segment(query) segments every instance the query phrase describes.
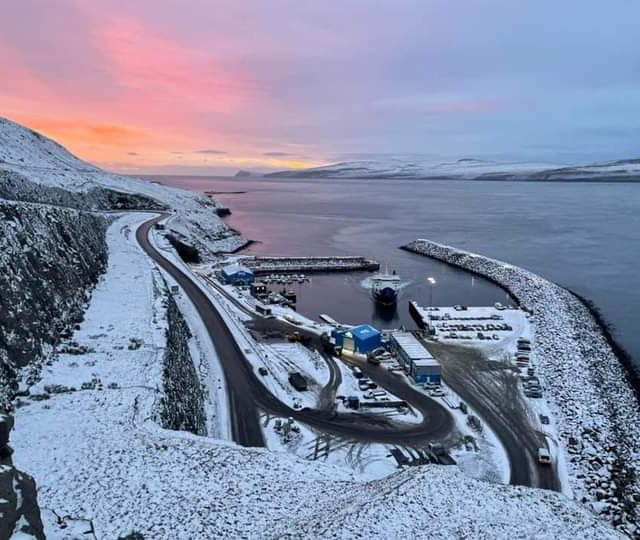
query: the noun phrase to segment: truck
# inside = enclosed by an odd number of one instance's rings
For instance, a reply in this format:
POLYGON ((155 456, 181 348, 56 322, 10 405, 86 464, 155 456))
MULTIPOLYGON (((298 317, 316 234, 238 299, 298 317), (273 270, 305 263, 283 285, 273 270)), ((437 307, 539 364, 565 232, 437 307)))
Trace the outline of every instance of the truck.
POLYGON ((256 303, 255 308, 256 312, 261 315, 264 316, 268 316, 272 314, 271 308, 259 303, 256 303))
POLYGON ((351 409, 358 410, 359 408, 360 402, 358 397, 356 396, 348 396, 346 400, 346 407, 351 409))

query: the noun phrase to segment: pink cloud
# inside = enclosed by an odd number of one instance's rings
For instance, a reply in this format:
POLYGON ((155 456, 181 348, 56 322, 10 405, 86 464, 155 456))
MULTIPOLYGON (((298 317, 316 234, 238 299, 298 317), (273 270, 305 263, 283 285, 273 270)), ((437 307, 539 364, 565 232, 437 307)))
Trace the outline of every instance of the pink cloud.
POLYGON ((95 31, 96 46, 104 56, 107 68, 117 84, 124 90, 128 98, 136 102, 144 100, 144 105, 168 106, 177 112, 197 111, 202 112, 232 112, 237 110, 249 99, 252 92, 249 82, 239 74, 230 72, 219 65, 211 55, 198 49, 192 49, 157 35, 132 19, 113 18, 95 31))

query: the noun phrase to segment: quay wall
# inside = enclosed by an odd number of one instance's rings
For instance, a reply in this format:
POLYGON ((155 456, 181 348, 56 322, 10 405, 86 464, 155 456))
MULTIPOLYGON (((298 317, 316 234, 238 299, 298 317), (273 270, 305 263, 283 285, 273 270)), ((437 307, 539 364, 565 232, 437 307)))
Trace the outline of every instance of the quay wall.
POLYGON ((371 271, 378 270, 380 266, 377 262, 358 256, 347 256, 343 257, 251 257, 240 259, 239 262, 245 265, 258 275, 263 274, 277 272, 287 273, 288 272, 304 272, 311 273, 316 272, 371 271))

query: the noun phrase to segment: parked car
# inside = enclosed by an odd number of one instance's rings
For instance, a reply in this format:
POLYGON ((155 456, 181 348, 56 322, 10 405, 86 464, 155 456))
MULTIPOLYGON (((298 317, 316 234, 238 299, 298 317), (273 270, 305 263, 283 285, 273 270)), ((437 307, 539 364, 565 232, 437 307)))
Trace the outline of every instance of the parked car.
POLYGON ((268 370, 264 367, 259 367, 258 371, 261 376, 266 376, 268 374, 268 370))

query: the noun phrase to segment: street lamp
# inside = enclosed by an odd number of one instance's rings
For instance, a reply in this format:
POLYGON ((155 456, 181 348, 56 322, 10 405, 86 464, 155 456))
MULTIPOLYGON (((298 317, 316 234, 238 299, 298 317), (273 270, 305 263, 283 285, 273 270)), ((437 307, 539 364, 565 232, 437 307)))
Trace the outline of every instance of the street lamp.
POLYGON ((432 329, 432 321, 431 316, 432 318, 433 302, 433 287, 436 283, 436 279, 434 277, 428 276, 427 280, 430 286, 430 291, 429 314, 429 333, 431 333, 432 329))
POLYGON ((430 277, 427 278, 427 280, 430 286, 430 307, 432 307, 433 299, 433 285, 437 284, 435 278, 430 276, 430 277))

